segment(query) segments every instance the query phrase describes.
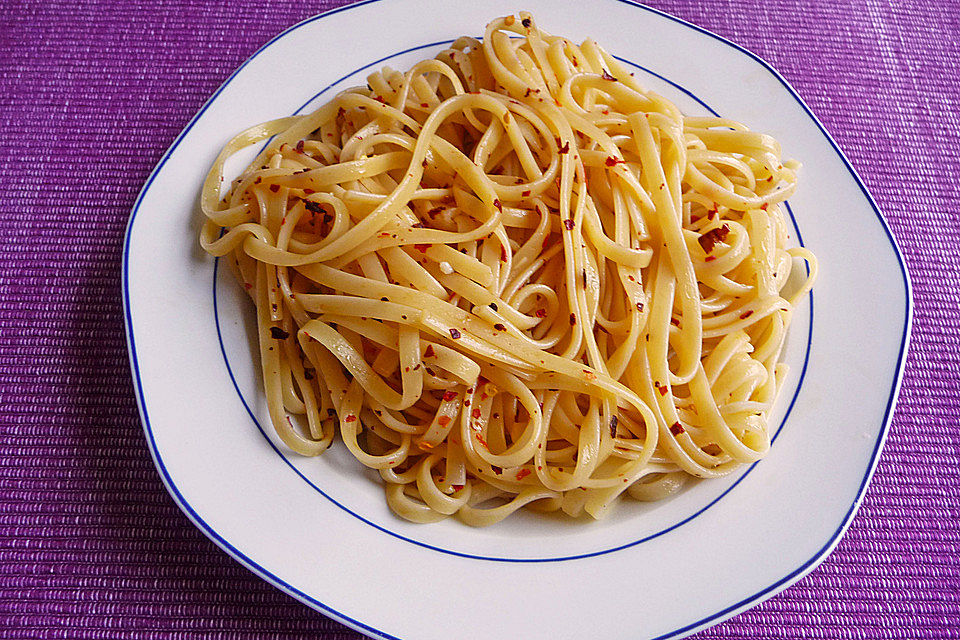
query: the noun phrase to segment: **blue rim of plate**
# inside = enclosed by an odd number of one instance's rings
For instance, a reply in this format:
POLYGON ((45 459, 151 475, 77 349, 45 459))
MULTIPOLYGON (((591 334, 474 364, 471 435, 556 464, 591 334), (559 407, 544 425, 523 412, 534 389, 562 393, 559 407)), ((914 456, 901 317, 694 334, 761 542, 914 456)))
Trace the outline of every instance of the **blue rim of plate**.
MULTIPOLYGON (((518 563, 532 563, 555 562, 583 559, 615 552, 639 545, 664 535, 693 520, 711 508, 737 487, 756 467, 762 460, 753 463, 738 471, 739 477, 719 495, 692 514, 658 531, 636 540, 608 548, 581 554, 553 557, 531 558, 518 558, 485 556, 450 550, 413 539, 374 522, 338 501, 302 473, 270 438, 240 388, 233 371, 223 338, 220 318, 217 287, 220 257, 213 261, 212 294, 215 326, 222 358, 232 384, 242 405, 261 435, 276 455, 305 483, 341 510, 383 533, 412 544, 438 552, 460 557, 477 560, 518 563)), ((785 426, 802 388, 808 365, 813 335, 814 299, 812 290, 808 295, 810 307, 810 321, 806 337, 806 347, 802 365, 795 389, 784 414, 771 440, 772 446, 785 426)), ((317 93, 292 114, 297 115, 329 90, 340 84, 349 77, 402 55, 451 43, 452 39, 413 46, 366 64, 344 75, 317 93)), ((691 91, 661 75, 643 66, 619 56, 614 56, 620 61, 664 81, 691 98, 715 116, 720 117, 717 112, 691 91)), ((800 246, 804 246, 801 231, 789 203, 784 201, 800 246)), ((264 149, 269 141, 263 144, 264 149)))
MULTIPOLYGON (((912 323, 912 287, 903 256, 895 239, 877 204, 844 154, 816 116, 779 72, 758 56, 737 44, 687 21, 631 0, 611 0, 667 19, 721 42, 753 60, 769 72, 787 91, 814 123, 843 163, 873 210, 893 250, 900 268, 905 294, 904 320, 895 372, 884 411, 884 417, 868 464, 854 500, 833 535, 808 561, 767 587, 721 610, 652 639, 661 640, 680 637, 721 621, 780 591, 810 572, 835 547, 858 509, 875 468, 892 419, 892 411, 899 394, 912 323)), ((170 476, 157 449, 146 405, 139 367, 130 305, 129 278, 130 240, 137 213, 153 182, 174 151, 200 118, 238 73, 265 50, 294 30, 329 16, 383 0, 363 0, 306 19, 290 27, 268 41, 236 69, 212 95, 176 138, 150 175, 135 201, 125 233, 121 276, 122 282, 121 291, 129 356, 138 406, 151 456, 165 486, 175 502, 189 519, 212 541, 244 566, 277 588, 329 616, 371 637, 395 640, 402 640, 339 612, 286 582, 241 552, 203 520, 182 495, 170 476)))

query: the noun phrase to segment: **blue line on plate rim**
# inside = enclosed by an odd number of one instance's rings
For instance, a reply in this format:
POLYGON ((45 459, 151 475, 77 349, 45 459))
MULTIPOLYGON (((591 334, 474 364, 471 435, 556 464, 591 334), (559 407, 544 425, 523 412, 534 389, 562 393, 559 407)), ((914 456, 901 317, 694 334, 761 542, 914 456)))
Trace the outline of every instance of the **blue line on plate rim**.
MULTIPOLYGON (((271 439, 240 389, 229 360, 222 335, 218 301, 217 283, 220 261, 218 257, 214 262, 212 285, 214 319, 220 350, 229 378, 245 410, 261 435, 270 447, 297 476, 334 505, 366 524, 386 534, 409 543, 438 552, 460 557, 478 560, 519 563, 561 562, 588 558, 623 550, 655 539, 693 520, 716 504, 742 482, 755 468, 760 461, 750 464, 731 485, 699 510, 661 530, 636 540, 609 548, 580 554, 554 557, 522 558, 486 556, 456 551, 413 539, 374 522, 340 502, 307 477, 291 462, 289 458, 271 439)), ((295 116, 325 93, 351 76, 393 58, 423 49, 451 43, 452 39, 411 47, 362 66, 344 75, 314 95, 295 111, 295 116)), ((787 422, 801 390, 809 362, 813 328, 813 292, 808 295, 810 303, 810 322, 806 338, 806 349, 803 363, 796 388, 785 413, 771 440, 774 442, 787 422)), ((691 91, 663 76, 625 58, 617 57, 623 62, 667 82, 693 99, 715 116, 720 115, 691 91)), ((801 247, 803 242, 798 223, 789 204, 785 203, 801 247)))
MULTIPOLYGON (((752 59, 769 72, 784 87, 816 125, 843 163, 873 210, 892 247, 900 269, 905 291, 904 323, 895 371, 883 419, 868 466, 856 495, 846 515, 829 540, 805 563, 779 580, 752 595, 695 622, 658 636, 651 640, 664 640, 681 636, 733 615, 767 596, 772 595, 809 572, 837 543, 856 511, 876 467, 879 453, 888 432, 903 373, 912 320, 912 287, 901 251, 875 201, 848 160, 819 120, 785 79, 765 61, 741 46, 707 30, 674 16, 631 0, 612 0, 656 15, 696 31, 725 44, 752 59)), ((223 538, 195 512, 172 481, 160 457, 152 432, 137 358, 129 294, 129 261, 132 230, 140 205, 153 182, 174 151, 203 114, 239 72, 261 53, 285 35, 310 23, 335 14, 383 0, 363 0, 306 19, 286 29, 262 46, 232 73, 207 101, 173 142, 149 177, 135 202, 126 230, 122 260, 121 287, 129 355, 138 404, 151 455, 165 485, 176 503, 200 530, 239 562, 278 588, 359 631, 389 640, 401 639, 373 628, 332 608, 284 581, 245 555, 223 538)))

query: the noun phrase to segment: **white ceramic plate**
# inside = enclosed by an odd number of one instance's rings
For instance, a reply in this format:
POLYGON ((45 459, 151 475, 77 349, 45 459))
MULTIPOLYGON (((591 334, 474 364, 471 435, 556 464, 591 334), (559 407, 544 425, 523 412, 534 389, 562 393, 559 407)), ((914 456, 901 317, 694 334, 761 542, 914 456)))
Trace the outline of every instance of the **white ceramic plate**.
POLYGON ((448 4, 437 0, 384 0, 353 5, 300 23, 268 43, 227 80, 175 141, 145 185, 130 218, 123 263, 123 291, 133 376, 149 447, 168 491, 196 526, 243 565, 301 601, 373 637, 418 640, 449 638, 672 638, 709 626, 775 594, 811 570, 834 547, 853 516, 876 464, 897 395, 910 326, 910 289, 906 271, 892 237, 869 194, 826 132, 782 77, 755 56, 703 30, 658 12, 620 0, 580 2, 523 1, 546 30, 578 40, 590 35, 633 68, 640 78, 693 114, 715 111, 778 137, 787 155, 805 163, 799 194, 790 202, 796 236, 819 256, 822 276, 792 326, 785 358, 792 368, 775 417, 778 436, 767 459, 728 478, 696 484, 669 501, 651 505, 625 504, 603 522, 574 522, 524 513, 481 531, 450 521, 429 525, 406 524, 387 511, 379 484, 339 447, 314 460, 287 453, 272 435, 257 381, 243 296, 197 246, 197 192, 218 150, 235 133, 253 124, 321 103, 341 88, 363 83, 368 70, 384 64, 403 70, 461 34, 481 35, 487 20, 517 10, 511 1, 448 4))

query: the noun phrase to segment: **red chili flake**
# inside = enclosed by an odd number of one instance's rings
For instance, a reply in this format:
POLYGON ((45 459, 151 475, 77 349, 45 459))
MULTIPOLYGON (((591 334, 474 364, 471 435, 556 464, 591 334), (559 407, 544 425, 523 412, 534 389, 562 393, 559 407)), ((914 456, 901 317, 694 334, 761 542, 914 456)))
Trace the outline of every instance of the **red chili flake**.
POLYGON ((465 407, 469 407, 471 405, 471 401, 469 399, 465 399, 463 403, 465 407))
POLYGON ((351 414, 345 417, 344 421, 348 423, 356 421, 356 416, 351 414))
POLYGON ((605 115, 609 115, 609 109, 604 109, 603 111, 602 109, 602 114, 605 115))
POLYGON ((567 141, 559 150, 559 154, 565 154, 569 153, 569 141, 567 141))
POLYGON ((271 184, 269 188, 271 192, 278 192, 280 187, 276 184, 271 184))
POLYGON ((270 330, 271 337, 278 340, 281 340, 289 338, 289 333, 281 328, 276 326, 272 326, 270 330))
POLYGON ((414 248, 421 253, 425 254, 428 249, 429 249, 430 245, 431 244, 416 244, 415 243, 414 248))
POLYGON ((476 433, 476 438, 485 448, 489 448, 483 437, 478 433, 477 435, 476 433))
POLYGON ((459 491, 463 489, 465 485, 459 484, 457 485, 451 485, 451 488, 455 491, 459 491))
POLYGON ((420 103, 421 108, 427 108, 428 106, 428 104, 426 103, 420 103))
POLYGON ((674 422, 670 427, 670 431, 675 437, 685 432, 685 430, 679 422, 674 422))
POLYGON ((501 475, 502 473, 502 468, 498 466, 491 466, 491 470, 497 475, 501 475))
POLYGON ((253 184, 260 184, 262 180, 262 178, 261 177, 257 177, 254 181, 253 184))
POLYGON ((613 167, 618 164, 625 163, 626 161, 612 156, 608 156, 605 161, 605 165, 609 167, 613 167))
POLYGON ((529 97, 531 92, 531 88, 527 88, 524 97, 529 97))
POLYGON ((304 153, 304 140, 300 140, 296 145, 296 151, 299 153, 304 153))
POLYGON ((636 305, 637 310, 641 312, 642 312, 644 308, 644 304, 641 302, 637 302, 636 305))
POLYGON ((496 208, 502 213, 502 205, 499 199, 495 199, 493 202, 493 206, 496 208))
POLYGON ((710 253, 717 242, 721 242, 725 240, 729 232, 729 228, 725 223, 723 226, 711 230, 703 234, 698 238, 698 242, 706 253, 710 253))
POLYGON ((321 214, 326 213, 322 206, 315 202, 309 201, 303 201, 305 208, 309 211, 314 214, 321 214))
POLYGON ((700 220, 702 216, 696 215, 691 215, 691 223, 695 223, 700 220))
POLYGON ((457 398, 459 394, 455 391, 449 390, 444 392, 443 396, 443 400, 448 402, 453 400, 457 398))
POLYGON ((481 417, 481 412, 480 408, 474 408, 471 413, 472 417, 477 419, 481 417))
POLYGON ((565 219, 563 223, 565 228, 568 230, 573 230, 574 226, 574 221, 571 219, 565 219))
POLYGON ((716 260, 716 256, 710 255, 705 258, 705 262, 710 262, 716 260))
POLYGON ((546 316, 546 310, 542 308, 535 310, 535 314, 537 318, 542 318, 546 316))
POLYGON ((427 211, 427 215, 431 218, 435 217, 438 214, 443 211, 443 207, 442 206, 438 206, 431 209, 427 211))
POLYGON ((752 310, 748 310, 740 315, 739 318, 741 319, 745 319, 752 315, 755 312, 752 310))
POLYGON ((607 70, 604 69, 601 77, 605 80, 612 81, 617 81, 617 78, 616 78, 609 74, 607 70))
POLYGON ((244 285, 245 289, 249 291, 250 290, 254 287, 253 286, 251 283, 244 283, 244 285))
POLYGON ((522 480, 526 477, 532 473, 529 469, 521 469, 516 475, 517 482, 522 480))
POLYGON ((424 357, 434 357, 435 353, 432 344, 429 344, 426 349, 424 353, 424 357))
POLYGON ((707 216, 708 220, 713 221, 716 216, 718 212, 717 209, 713 209, 709 211, 708 210, 707 216))
POLYGON ((762 210, 767 211, 768 209, 768 205, 769 204, 765 203, 760 207, 761 209, 762 210))
POLYGON ((531 190, 524 190, 522 193, 522 197, 527 197, 531 195, 531 190))
POLYGON ((531 26, 531 22, 530 18, 524 18, 521 22, 521 23, 524 27, 528 28, 531 26))
POLYGON ((498 306, 495 304, 497 303, 490 303, 488 306, 494 311, 498 311, 498 306))
POLYGON ((577 324, 576 323, 576 316, 574 313, 570 313, 569 320, 569 321, 572 326, 577 324))
POLYGON ((451 419, 449 416, 443 415, 438 417, 438 424, 442 427, 446 426, 450 423, 451 419))
POLYGON ((453 339, 457 339, 461 338, 461 334, 460 331, 455 328, 450 328, 449 331, 453 339))
POLYGON ((500 261, 503 262, 507 262, 508 257, 507 254, 506 248, 502 245, 501 244, 500 251, 500 261))
POLYGON ((304 188, 303 190, 306 195, 314 194, 316 192, 312 189, 308 188, 304 188))
POLYGON ((616 437, 616 435, 618 424, 618 416, 615 415, 611 417, 609 425, 611 437, 616 437))
POLYGON ((592 380, 596 379, 596 374, 591 371, 587 369, 583 369, 584 376, 589 380, 592 380))
POLYGON ((504 324, 500 323, 496 323, 494 326, 495 330, 500 331, 506 331, 506 328, 504 324))
POLYGON ((680 323, 680 320, 677 318, 671 318, 671 324, 679 327, 680 323))
POLYGON ((661 385, 659 382, 655 381, 654 384, 655 387, 660 394, 661 396, 665 396, 668 390, 667 386, 665 385, 661 385))

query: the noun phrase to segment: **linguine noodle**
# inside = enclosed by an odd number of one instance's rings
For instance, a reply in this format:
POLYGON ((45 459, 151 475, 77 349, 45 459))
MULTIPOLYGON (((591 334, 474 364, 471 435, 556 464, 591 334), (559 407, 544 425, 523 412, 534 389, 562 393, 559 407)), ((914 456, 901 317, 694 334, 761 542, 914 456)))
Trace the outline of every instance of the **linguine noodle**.
POLYGON ((672 103, 647 89, 591 39, 579 45, 539 30, 529 13, 491 21, 481 41, 465 37, 404 73, 386 68, 307 115, 284 118, 253 127, 234 138, 219 155, 202 188, 202 248, 226 260, 256 305, 263 383, 273 427, 286 446, 305 456, 319 455, 338 437, 361 463, 380 472, 390 509, 407 520, 426 523, 454 515, 470 525, 488 525, 523 507, 601 518, 621 496, 654 501, 675 492, 688 477, 713 478, 760 459, 770 447, 769 415, 785 371, 778 360, 795 303, 812 287, 817 265, 809 250, 787 247, 787 230, 780 203, 795 191, 798 164, 782 160, 778 142, 729 119, 684 116, 672 103), (224 162, 237 151, 273 137, 223 196, 224 162), (797 259, 810 270, 794 277, 797 259))

